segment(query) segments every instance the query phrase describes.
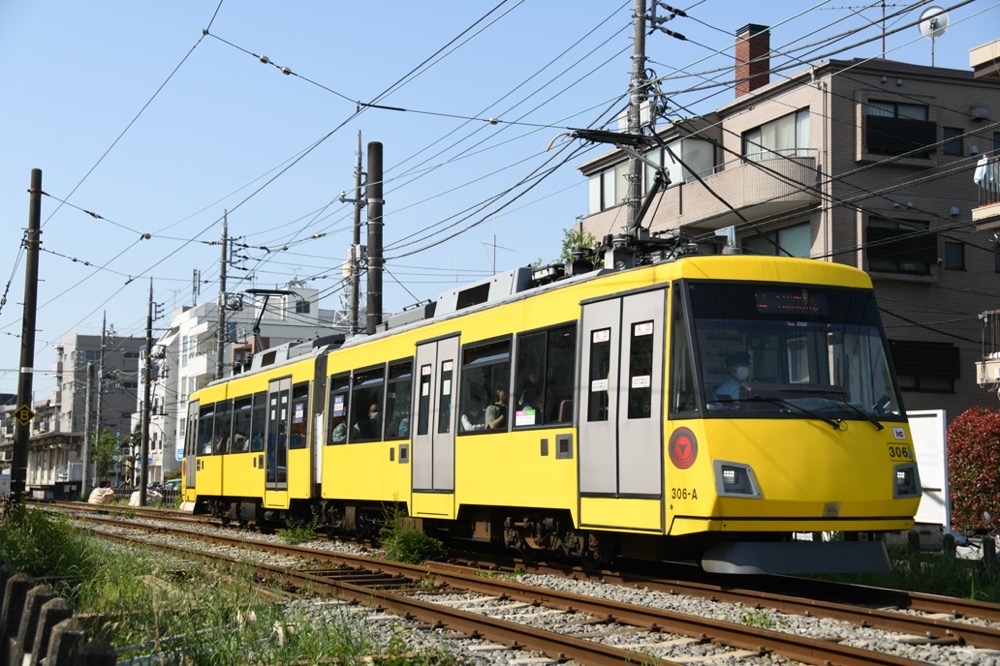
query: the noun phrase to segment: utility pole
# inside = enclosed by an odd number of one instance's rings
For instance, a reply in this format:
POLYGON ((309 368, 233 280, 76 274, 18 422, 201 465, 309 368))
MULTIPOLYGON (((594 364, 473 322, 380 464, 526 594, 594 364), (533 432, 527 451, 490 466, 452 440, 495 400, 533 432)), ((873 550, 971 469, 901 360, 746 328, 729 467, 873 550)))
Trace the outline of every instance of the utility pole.
POLYGON ((150 423, 151 374, 152 333, 153 311, 153 282, 150 278, 147 317, 145 354, 143 370, 144 383, 141 422, 142 431, 141 436, 141 456, 140 467, 139 500, 140 506, 146 506, 147 502, 146 494, 147 490, 147 483, 150 423))
MULTIPOLYGON (((218 304, 216 379, 221 379, 224 375, 225 328, 226 288, 227 250, 228 245, 227 230, 227 211, 224 210, 221 244, 220 277, 220 288, 218 304)), ((152 303, 152 295, 150 295, 150 303, 152 303)))
POLYGON ((350 275, 351 285, 351 296, 349 318, 349 331, 351 335, 356 335, 359 330, 360 273, 359 263, 361 258, 360 244, 361 240, 361 209, 363 205, 361 198, 362 172, 362 143, 361 132, 358 131, 355 174, 354 213, 353 236, 351 251, 350 275))
POLYGON ((383 263, 382 246, 383 182, 383 145, 379 142, 369 142, 368 147, 368 182, 366 188, 368 219, 367 225, 368 231, 368 292, 366 332, 370 335, 375 333, 376 326, 381 323, 382 303, 382 267, 383 263))
POLYGON ((82 444, 81 451, 82 466, 81 499, 88 499, 90 490, 89 463, 91 455, 91 448, 90 448, 92 432, 90 415, 91 409, 91 399, 93 388, 93 378, 94 362, 87 362, 84 429, 84 440, 82 444))
MULTIPOLYGON (((645 85, 645 54, 646 0, 634 0, 633 31, 633 48, 629 105, 627 113, 627 132, 631 135, 641 134, 641 104, 647 97, 645 85)), ((643 196, 642 187, 643 164, 636 156, 629 156, 628 193, 626 200, 629 215, 628 220, 629 236, 638 237, 641 205, 643 196)))
POLYGON ((106 339, 106 310, 102 316, 102 325, 99 358, 98 360, 97 383, 96 410, 96 434, 94 441, 99 442, 103 434, 102 419, 103 398, 104 390, 104 362, 106 339))
POLYGON ((42 192, 42 171, 36 168, 31 170, 29 208, 29 223, 24 242, 26 253, 25 276, 17 407, 15 414, 15 437, 11 470, 11 502, 15 504, 23 502, 26 490, 28 447, 31 419, 35 416, 31 409, 37 299, 38 267, 40 240, 40 207, 42 192))

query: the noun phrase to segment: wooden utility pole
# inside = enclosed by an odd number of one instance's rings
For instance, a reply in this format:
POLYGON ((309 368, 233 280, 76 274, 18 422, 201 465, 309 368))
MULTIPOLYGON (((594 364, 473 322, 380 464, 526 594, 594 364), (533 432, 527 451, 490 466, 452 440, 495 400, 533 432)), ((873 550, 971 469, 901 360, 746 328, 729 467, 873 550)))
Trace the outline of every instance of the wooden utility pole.
POLYGON ((25 276, 17 407, 15 414, 15 437, 11 470, 11 503, 23 503, 26 491, 28 444, 30 433, 30 423, 34 416, 32 409, 32 389, 37 301, 38 265, 40 242, 40 205, 42 192, 42 173, 40 169, 32 169, 29 192, 29 223, 24 242, 26 254, 25 276))

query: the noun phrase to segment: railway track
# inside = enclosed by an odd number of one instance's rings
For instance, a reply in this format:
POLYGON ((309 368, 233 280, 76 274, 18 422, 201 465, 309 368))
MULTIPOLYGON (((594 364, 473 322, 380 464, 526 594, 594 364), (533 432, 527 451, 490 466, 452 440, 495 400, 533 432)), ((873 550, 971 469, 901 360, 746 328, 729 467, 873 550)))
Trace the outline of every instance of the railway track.
MULTIPOLYGON (((298 559, 299 565, 274 569, 271 573, 299 587, 363 603, 371 599, 380 608, 428 624, 488 639, 499 644, 538 651, 556 660, 570 659, 587 663, 618 663, 622 660, 689 659, 693 649, 698 655, 747 661, 778 655, 785 659, 816 664, 912 663, 912 657, 851 646, 835 633, 820 639, 714 618, 521 584, 500 573, 491 575, 470 567, 437 563, 417 567, 317 549, 254 541, 243 536, 211 535, 173 528, 128 524, 132 527, 188 538, 205 539, 246 549, 261 549, 298 559), (537 623, 530 631, 516 628, 522 621, 537 623), (425 590, 427 580, 434 581, 434 590, 425 590), (538 629, 537 622, 559 630, 538 629)), ((894 594, 896 611, 748 588, 730 587, 698 581, 629 576, 628 584, 676 597, 692 595, 718 603, 740 604, 754 612, 761 609, 819 619, 827 618, 870 631, 886 632, 898 646, 920 645, 933 652, 932 662, 992 663, 1000 646, 1000 630, 995 626, 998 608, 991 604, 863 588, 852 591, 857 595, 871 594, 879 604, 894 594)), ((561 575, 594 578, 593 573, 559 567, 561 575)), ((121 526, 124 521, 102 518, 101 522, 121 526)), ((543 565, 523 565, 541 573, 543 565)), ((842 597, 846 590, 826 587, 842 597)), ((606 581, 614 575, 604 571, 606 581)))

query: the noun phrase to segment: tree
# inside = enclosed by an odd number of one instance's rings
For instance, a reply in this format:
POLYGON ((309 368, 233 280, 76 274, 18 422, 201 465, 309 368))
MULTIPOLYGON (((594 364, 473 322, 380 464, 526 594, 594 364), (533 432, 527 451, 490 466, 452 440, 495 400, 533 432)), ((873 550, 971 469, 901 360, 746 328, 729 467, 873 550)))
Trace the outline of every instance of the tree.
POLYGON ((120 454, 119 443, 116 437, 111 434, 109 430, 105 428, 102 431, 99 439, 94 445, 91 458, 95 466, 98 478, 107 478, 110 473, 114 468, 120 454))
POLYGON ((993 516, 1000 517, 1000 439, 1000 412, 986 407, 973 407, 959 415, 947 429, 948 470, 952 508, 952 523, 957 531, 968 531, 984 525, 983 513, 987 511, 993 516))
POLYGON ((560 258, 561 262, 572 262, 574 250, 581 249, 588 251, 592 251, 595 247, 597 243, 596 238, 588 232, 573 228, 563 229, 563 237, 560 258))

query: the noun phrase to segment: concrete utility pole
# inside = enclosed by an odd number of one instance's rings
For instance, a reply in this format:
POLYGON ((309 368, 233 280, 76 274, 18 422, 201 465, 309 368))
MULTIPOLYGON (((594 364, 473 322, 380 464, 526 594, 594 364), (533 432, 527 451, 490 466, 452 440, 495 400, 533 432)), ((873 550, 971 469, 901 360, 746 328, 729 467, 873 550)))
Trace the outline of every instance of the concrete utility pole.
POLYGON ((90 487, 89 468, 89 463, 91 456, 91 439, 92 435, 90 414, 91 410, 91 399, 93 388, 93 378, 94 362, 87 362, 86 386, 84 418, 84 439, 81 449, 82 468, 81 493, 81 498, 86 500, 89 496, 90 487))
POLYGON ((144 384, 141 422, 142 426, 141 441, 140 481, 139 486, 139 500, 140 506, 146 506, 147 502, 146 494, 147 490, 147 484, 150 422, 151 374, 152 334, 153 310, 153 282, 150 278, 147 317, 145 356, 143 370, 144 384))
POLYGON ((359 330, 360 273, 359 263, 361 258, 360 244, 361 240, 361 211, 363 204, 361 197, 362 173, 362 144, 361 131, 358 132, 355 175, 354 212, 353 239, 351 250, 350 274, 351 286, 349 321, 349 331, 351 335, 356 335, 359 330))
MULTIPOLYGON (((221 379, 224 375, 225 328, 226 286, 227 250, 228 246, 227 229, 227 211, 224 210, 221 244, 220 277, 220 289, 218 301, 217 348, 216 379, 221 379)), ((152 295, 149 300, 152 302, 152 295)))
POLYGON ((100 441, 103 434, 102 417, 104 386, 104 361, 106 341, 106 310, 102 316, 102 326, 97 375, 96 417, 96 434, 95 441, 100 441))
MULTIPOLYGON (((630 87, 630 97, 627 115, 627 134, 637 135, 641 133, 641 107, 647 96, 645 85, 645 35, 646 13, 645 0, 634 0, 633 30, 634 38, 630 87)), ((629 160, 628 189, 626 200, 629 215, 628 220, 629 235, 637 236, 640 222, 640 212, 643 195, 642 188, 643 164, 637 157, 631 156, 629 160)))
POLYGON ((367 321, 366 332, 370 335, 375 333, 377 325, 381 323, 382 303, 382 246, 383 182, 383 145, 379 142, 369 142, 368 147, 368 183, 366 187, 366 194, 368 217, 368 283, 367 321))
POLYGON ((42 173, 40 169, 32 169, 29 190, 29 223, 24 242, 26 253, 25 278, 17 406, 15 414, 15 437, 11 470, 11 502, 15 504, 23 502, 26 490, 28 447, 31 420, 34 416, 31 408, 37 299, 38 267, 40 240, 40 205, 42 193, 42 173))

